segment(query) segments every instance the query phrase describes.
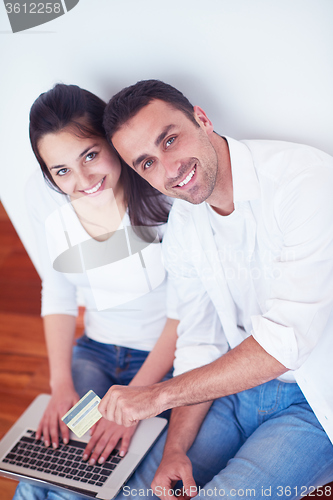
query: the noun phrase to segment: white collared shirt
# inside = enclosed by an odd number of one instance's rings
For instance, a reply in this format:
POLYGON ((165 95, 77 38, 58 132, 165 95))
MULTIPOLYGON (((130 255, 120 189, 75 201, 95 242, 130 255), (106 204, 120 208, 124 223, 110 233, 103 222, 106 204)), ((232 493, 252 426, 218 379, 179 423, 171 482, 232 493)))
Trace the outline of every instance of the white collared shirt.
POLYGON ((333 440, 333 370, 331 360, 333 349, 333 198, 333 159, 329 155, 307 146, 275 141, 235 141, 226 137, 229 146, 232 170, 235 212, 228 217, 219 216, 205 203, 194 205, 178 200, 174 203, 164 244, 164 253, 166 265, 180 298, 178 310, 180 319, 179 334, 175 363, 175 375, 213 361, 251 334, 262 347, 290 370, 281 379, 287 381, 296 380, 328 434, 333 440))

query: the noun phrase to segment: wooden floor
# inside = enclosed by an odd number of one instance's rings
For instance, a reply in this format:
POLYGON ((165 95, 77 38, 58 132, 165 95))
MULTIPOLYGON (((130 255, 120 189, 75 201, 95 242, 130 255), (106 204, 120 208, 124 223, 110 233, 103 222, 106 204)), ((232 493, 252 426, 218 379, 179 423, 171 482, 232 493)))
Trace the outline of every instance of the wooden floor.
MULTIPOLYGON (((42 392, 49 392, 48 379, 48 365, 40 315, 40 279, 37 273, 4 210, 0 202, 0 402, 0 439, 36 396, 42 392)), ((16 482, 0 477, 0 500, 11 500, 16 487, 16 482)), ((78 320, 77 335, 83 331, 82 317, 82 310, 78 320)), ((312 495, 311 498, 321 498, 312 495)))

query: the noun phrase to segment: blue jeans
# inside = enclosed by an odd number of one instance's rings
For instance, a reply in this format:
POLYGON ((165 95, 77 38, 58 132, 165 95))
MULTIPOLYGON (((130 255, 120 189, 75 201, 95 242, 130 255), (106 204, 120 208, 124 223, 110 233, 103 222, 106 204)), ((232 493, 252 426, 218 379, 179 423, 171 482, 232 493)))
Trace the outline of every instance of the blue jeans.
POLYGON ((90 388, 102 398, 112 385, 128 385, 129 383, 139 370, 150 352, 132 349, 108 344, 100 343, 90 339, 85 335, 78 339, 73 349, 72 366, 72 374, 75 388, 81 398, 90 388))
MULTIPOLYGON (((193 466, 193 474, 198 487, 197 498, 219 497, 240 498, 248 497, 281 499, 293 499, 300 498, 313 491, 313 487, 321 486, 333 480, 333 446, 305 399, 297 384, 287 384, 274 380, 255 388, 227 397, 215 401, 210 409, 188 454, 193 466)), ((145 492, 149 487, 162 456, 165 439, 164 435, 117 498, 119 500, 134 498, 140 489, 145 492)))
MULTIPOLYGON (((193 466, 193 473, 199 489, 197 497, 226 497, 241 498, 248 497, 282 499, 292 499, 301 498, 312 491, 311 486, 315 487, 323 485, 333 480, 333 446, 306 401, 297 384, 287 384, 275 380, 238 394, 216 400, 210 409, 188 454, 193 466)), ((166 433, 164 433, 150 453, 118 496, 117 500, 152 496, 149 488, 162 456, 166 433)), ((54 496, 44 497, 31 496, 30 486, 21 484, 22 496, 16 496, 14 500, 45 500, 76 499, 81 498, 67 493, 54 496)))

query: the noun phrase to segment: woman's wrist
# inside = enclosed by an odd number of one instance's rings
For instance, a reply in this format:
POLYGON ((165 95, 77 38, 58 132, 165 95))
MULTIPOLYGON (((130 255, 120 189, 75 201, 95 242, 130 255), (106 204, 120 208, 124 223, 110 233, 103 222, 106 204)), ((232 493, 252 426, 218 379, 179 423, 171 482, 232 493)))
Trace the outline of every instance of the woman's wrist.
POLYGON ((62 392, 75 391, 75 390, 71 374, 69 376, 65 377, 58 378, 52 379, 50 381, 50 386, 52 394, 59 393, 57 392, 62 392))

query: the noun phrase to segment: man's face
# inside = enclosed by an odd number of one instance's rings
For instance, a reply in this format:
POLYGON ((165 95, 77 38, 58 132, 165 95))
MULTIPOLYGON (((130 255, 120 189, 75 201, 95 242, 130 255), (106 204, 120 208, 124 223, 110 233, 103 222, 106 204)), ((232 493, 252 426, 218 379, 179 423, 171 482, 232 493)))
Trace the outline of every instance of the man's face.
POLYGON ((169 196, 182 199, 195 204, 201 203, 211 195, 215 185, 218 166, 217 154, 210 140, 213 133, 213 127, 203 111, 199 107, 194 107, 197 126, 181 111, 160 100, 153 100, 128 121, 113 135, 112 140, 114 146, 124 161, 158 190, 169 196))

